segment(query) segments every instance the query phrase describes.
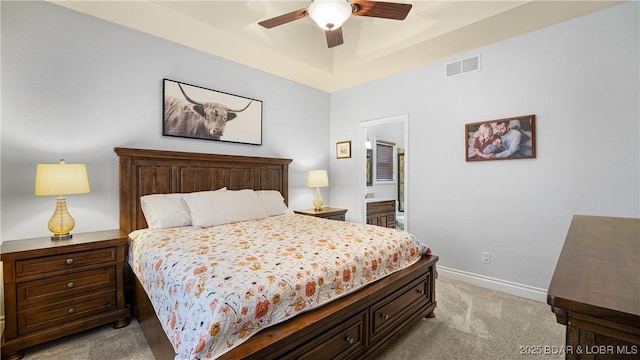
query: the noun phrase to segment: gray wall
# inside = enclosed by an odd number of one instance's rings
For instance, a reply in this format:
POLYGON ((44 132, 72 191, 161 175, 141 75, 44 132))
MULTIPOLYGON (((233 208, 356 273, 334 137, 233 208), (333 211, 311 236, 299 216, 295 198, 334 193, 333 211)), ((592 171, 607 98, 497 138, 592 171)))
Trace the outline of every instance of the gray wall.
POLYGON ((546 289, 573 213, 640 217, 639 140, 639 47, 638 2, 633 2, 427 65, 330 95, 247 67, 47 3, 1 1, 2 98, 0 147, 1 151, 1 241, 49 234, 46 226, 56 200, 32 195, 36 162, 56 162, 61 156, 72 162, 87 162, 92 193, 67 197, 78 232, 118 227, 117 159, 112 149, 116 146, 293 158, 290 189, 292 208, 309 208, 314 191, 305 187, 305 171, 315 168, 329 168, 331 189, 323 188, 323 197, 329 205, 348 207, 348 219, 360 221, 360 181, 365 181, 360 161, 365 161, 359 122, 402 114, 409 115, 408 197, 410 231, 433 247, 441 265, 484 276, 546 289), (257 146, 161 137, 162 77, 263 100, 263 146, 257 146), (538 155, 537 159, 465 163, 464 158, 464 123, 536 113, 538 155), (482 71, 445 80, 444 63, 474 54, 482 55, 482 71), (335 142, 352 139, 353 158, 335 160, 335 142), (493 261, 488 265, 480 263, 481 251, 491 251, 493 261))
MULTIPOLYGON (((91 194, 67 196, 67 204, 76 221, 75 232, 118 228, 118 176, 117 157, 113 150, 116 146, 289 158, 294 160, 290 169, 290 205, 294 208, 311 208, 314 191, 306 187, 306 170, 329 167, 329 97, 327 93, 161 39, 44 2, 2 2, 1 36, 2 54, 1 181, 1 241, 48 235, 47 223, 55 207, 55 197, 34 197, 35 164, 39 162, 57 162, 59 158, 87 164, 91 189, 91 194), (167 137, 162 136, 162 78, 167 78, 263 101, 263 145, 259 146, 167 137)), ((323 196, 329 199, 329 190, 325 187, 323 196)))
POLYGON ((364 161, 364 147, 359 130, 359 122, 408 113, 408 230, 430 245, 440 257, 440 265, 477 275, 544 289, 548 286, 572 216, 578 214, 636 217, 640 216, 639 79, 639 2, 631 2, 554 26, 336 93, 331 94, 331 142, 354 139, 353 158, 346 160, 331 159, 331 205, 349 207, 348 220, 361 220, 360 182, 365 178, 360 163, 364 161), (535 114, 537 119, 537 159, 465 163, 464 123, 535 114), (444 75, 446 62, 481 54, 481 71, 447 79, 444 75), (491 264, 480 263, 483 250, 491 253, 491 264))

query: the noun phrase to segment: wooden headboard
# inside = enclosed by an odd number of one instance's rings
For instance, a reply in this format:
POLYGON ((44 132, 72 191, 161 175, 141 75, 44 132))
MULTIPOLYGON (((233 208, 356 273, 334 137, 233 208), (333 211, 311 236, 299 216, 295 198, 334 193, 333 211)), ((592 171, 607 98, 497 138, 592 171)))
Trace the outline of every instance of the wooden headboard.
POLYGON ((141 209, 139 197, 150 194, 183 193, 218 189, 226 186, 230 190, 246 189, 263 190, 279 190, 288 205, 288 166, 292 160, 288 159, 254 157, 139 149, 116 147, 115 151, 119 157, 120 229, 128 233, 135 230, 148 227, 141 209))

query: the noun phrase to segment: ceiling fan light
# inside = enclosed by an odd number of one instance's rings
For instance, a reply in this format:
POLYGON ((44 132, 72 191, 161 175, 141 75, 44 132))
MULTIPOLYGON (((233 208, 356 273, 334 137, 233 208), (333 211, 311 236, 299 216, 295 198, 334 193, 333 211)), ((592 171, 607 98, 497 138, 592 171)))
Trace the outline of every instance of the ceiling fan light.
POLYGON ((316 24, 323 30, 334 30, 338 28, 350 17, 352 10, 350 4, 345 0, 314 0, 310 5, 308 9, 309 15, 316 24))

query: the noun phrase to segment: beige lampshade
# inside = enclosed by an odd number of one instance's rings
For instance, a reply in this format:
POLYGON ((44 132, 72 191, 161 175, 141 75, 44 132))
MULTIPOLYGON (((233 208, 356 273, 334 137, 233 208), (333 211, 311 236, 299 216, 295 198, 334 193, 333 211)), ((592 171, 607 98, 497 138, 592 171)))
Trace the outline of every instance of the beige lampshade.
POLYGON ((312 170, 308 172, 307 181, 307 187, 325 187, 329 186, 328 175, 326 170, 312 170))
POLYGON ((90 191, 89 183, 85 164, 68 164, 62 159, 58 164, 37 164, 36 170, 35 193, 36 196, 65 195, 89 193, 90 191))

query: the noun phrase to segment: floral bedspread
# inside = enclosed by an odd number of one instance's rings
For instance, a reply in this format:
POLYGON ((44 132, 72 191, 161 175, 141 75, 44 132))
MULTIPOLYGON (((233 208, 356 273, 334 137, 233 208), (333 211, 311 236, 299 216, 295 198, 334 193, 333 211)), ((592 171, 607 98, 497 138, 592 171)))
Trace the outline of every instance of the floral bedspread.
POLYGON ((258 220, 228 224, 207 228, 187 227, 168 229, 145 229, 131 232, 128 261, 149 296, 161 323, 176 352, 176 359, 214 359, 240 344, 263 328, 282 322, 300 313, 321 305, 414 263, 430 249, 406 232, 380 227, 323 219, 305 215, 287 214, 258 220))

